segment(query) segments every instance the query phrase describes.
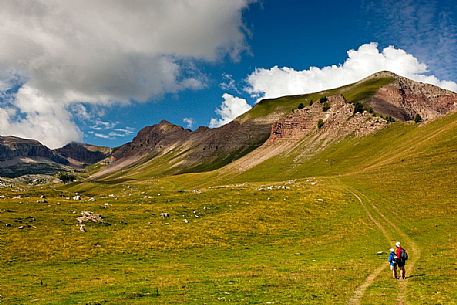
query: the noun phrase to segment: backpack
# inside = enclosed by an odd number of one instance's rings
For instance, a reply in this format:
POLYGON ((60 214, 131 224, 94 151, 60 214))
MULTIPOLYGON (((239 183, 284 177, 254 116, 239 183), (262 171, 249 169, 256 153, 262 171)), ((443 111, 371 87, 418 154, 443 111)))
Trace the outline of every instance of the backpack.
POLYGON ((401 250, 400 257, 402 261, 404 261, 408 260, 408 255, 405 249, 402 248, 401 250))

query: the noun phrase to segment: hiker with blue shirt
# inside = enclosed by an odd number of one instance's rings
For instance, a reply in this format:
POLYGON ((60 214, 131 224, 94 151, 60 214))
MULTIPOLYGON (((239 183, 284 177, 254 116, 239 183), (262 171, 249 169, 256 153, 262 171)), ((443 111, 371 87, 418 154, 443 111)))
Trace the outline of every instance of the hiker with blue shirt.
POLYGON ((390 265, 390 270, 392 270, 393 276, 396 280, 398 278, 397 275, 397 267, 396 256, 394 248, 390 248, 390 254, 388 260, 388 261, 390 265))

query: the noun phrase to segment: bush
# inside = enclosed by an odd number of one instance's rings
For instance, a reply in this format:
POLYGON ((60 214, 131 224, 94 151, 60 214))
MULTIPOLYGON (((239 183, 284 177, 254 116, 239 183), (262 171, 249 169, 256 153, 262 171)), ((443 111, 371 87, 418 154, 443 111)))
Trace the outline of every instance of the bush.
POLYGON ((64 183, 68 183, 72 182, 76 180, 76 176, 74 174, 66 172, 59 172, 56 177, 64 183))
POLYGON ((310 100, 309 105, 310 106, 312 106, 314 102, 312 101, 314 100, 310 100))
POLYGON ((414 119, 415 123, 420 123, 422 120, 422 116, 421 118, 420 114, 416 114, 415 118, 414 119))
POLYGON ((318 129, 321 129, 323 127, 324 123, 325 122, 321 119, 320 118, 317 124, 318 129))
POLYGON ((319 101, 320 101, 321 105, 322 104, 328 101, 327 97, 326 96, 322 96, 324 97, 321 97, 319 101))
POLYGON ((354 112, 353 112, 354 114, 358 112, 361 113, 363 113, 364 109, 363 104, 359 102, 356 102, 354 106, 354 112))
POLYGON ((322 109, 324 113, 325 112, 328 111, 330 108, 330 104, 327 102, 326 101, 323 105, 322 109))
POLYGON ((298 105, 298 109, 303 109, 304 107, 304 105, 305 104, 301 103, 298 105))

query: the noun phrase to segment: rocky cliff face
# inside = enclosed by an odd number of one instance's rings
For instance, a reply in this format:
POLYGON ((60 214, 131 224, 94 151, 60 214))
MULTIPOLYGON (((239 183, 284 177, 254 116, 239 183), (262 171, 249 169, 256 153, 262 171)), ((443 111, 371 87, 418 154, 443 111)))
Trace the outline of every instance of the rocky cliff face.
MULTIPOLYGON (((405 121, 413 120, 417 113, 426 121, 434 119, 456 109, 457 109, 457 94, 453 92, 428 84, 421 83, 389 73, 395 76, 395 81, 388 85, 382 87, 378 91, 368 102, 375 112, 391 116, 398 120, 405 121)), ((390 72, 381 72, 373 76, 385 74, 390 72)))
POLYGON ((102 147, 91 145, 79 143, 69 143, 63 147, 53 150, 58 154, 63 157, 68 161, 71 166, 78 167, 83 167, 92 164, 96 163, 108 157, 111 153, 111 149, 107 147, 102 147))
POLYGON ((51 175, 65 168, 63 166, 68 164, 67 160, 35 140, 23 139, 11 136, 5 137, 0 137, 0 176, 7 177, 17 177, 28 174, 44 174, 51 175))
POLYGON ((41 157, 46 158, 54 162, 62 164, 68 164, 68 161, 64 158, 51 150, 36 140, 26 139, 11 136, 1 137, 0 135, 0 161, 10 160, 17 157, 41 157))

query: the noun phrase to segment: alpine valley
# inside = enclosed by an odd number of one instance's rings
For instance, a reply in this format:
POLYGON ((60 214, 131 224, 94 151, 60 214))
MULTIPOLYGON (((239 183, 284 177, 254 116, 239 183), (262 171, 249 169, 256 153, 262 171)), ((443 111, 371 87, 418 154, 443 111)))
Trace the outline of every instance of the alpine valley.
POLYGON ((421 83, 384 71, 343 87, 315 93, 260 100, 251 110, 219 128, 200 127, 193 131, 164 121, 141 129, 131 142, 115 148, 73 143, 53 151, 35 140, 0 135, 0 253, 2 264, 0 283, 0 304, 213 304, 224 302, 239 304, 454 304, 457 297, 457 259, 455 219, 457 208, 457 94, 428 84, 421 83), (406 267, 407 280, 392 281, 387 262, 388 248, 400 239, 410 255, 406 267), (57 178, 65 174, 73 177, 64 183, 57 178))

